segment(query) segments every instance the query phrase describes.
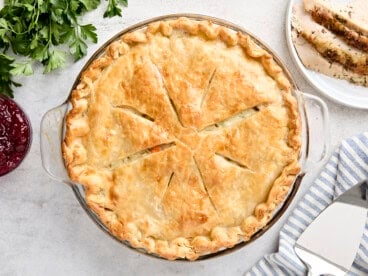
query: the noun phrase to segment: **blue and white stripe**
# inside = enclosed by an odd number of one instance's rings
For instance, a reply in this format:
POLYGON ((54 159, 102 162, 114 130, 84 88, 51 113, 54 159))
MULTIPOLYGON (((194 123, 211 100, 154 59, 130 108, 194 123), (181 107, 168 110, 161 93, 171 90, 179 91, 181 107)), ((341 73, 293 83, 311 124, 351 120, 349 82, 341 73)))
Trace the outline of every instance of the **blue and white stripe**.
MULTIPOLYGON (((332 155, 324 170, 320 174, 286 222, 280 233, 279 248, 278 252, 267 256, 260 260, 247 274, 252 276, 265 275, 306 275, 307 273, 305 266, 296 255, 293 246, 300 235, 306 228, 318 215, 325 208, 339 195, 360 181, 368 178, 368 132, 355 137, 344 140, 332 155)), ((367 221, 364 234, 354 262, 349 275, 368 275, 368 221, 367 221)))

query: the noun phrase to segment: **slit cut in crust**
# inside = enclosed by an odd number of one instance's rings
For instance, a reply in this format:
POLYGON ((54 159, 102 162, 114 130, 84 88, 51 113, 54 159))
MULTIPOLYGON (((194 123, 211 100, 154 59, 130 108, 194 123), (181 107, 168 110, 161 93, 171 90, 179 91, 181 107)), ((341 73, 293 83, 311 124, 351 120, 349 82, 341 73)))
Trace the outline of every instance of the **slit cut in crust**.
POLYGON ((219 130, 220 126, 222 128, 230 126, 235 124, 238 122, 243 121, 243 120, 256 114, 260 110, 258 106, 256 106, 242 111, 224 120, 207 126, 201 129, 200 131, 215 131, 219 130))

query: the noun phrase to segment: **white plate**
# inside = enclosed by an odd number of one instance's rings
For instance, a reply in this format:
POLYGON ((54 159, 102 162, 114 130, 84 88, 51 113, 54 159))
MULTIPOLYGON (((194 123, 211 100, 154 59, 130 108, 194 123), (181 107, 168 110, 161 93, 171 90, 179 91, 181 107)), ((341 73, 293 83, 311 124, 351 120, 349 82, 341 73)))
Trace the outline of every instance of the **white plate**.
POLYGON ((339 103, 352 107, 364 109, 368 109, 368 88, 352 84, 347 81, 337 79, 330 77, 324 75, 308 69, 303 65, 297 53, 292 41, 291 28, 292 6, 296 4, 302 3, 302 0, 290 0, 286 18, 286 38, 288 47, 292 57, 297 66, 302 74, 310 83, 314 87, 326 96, 331 99, 339 103))

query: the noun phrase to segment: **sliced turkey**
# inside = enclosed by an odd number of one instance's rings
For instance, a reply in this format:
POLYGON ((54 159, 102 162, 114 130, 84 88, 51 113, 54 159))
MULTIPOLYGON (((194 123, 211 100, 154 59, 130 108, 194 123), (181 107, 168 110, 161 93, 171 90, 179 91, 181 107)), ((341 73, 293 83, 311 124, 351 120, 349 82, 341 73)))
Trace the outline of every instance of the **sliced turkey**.
POLYGON ((363 13, 368 13, 368 0, 356 0, 348 5, 338 5, 334 2, 333 6, 329 0, 304 0, 304 6, 307 12, 310 13, 314 20, 341 37, 350 45, 364 51, 368 52, 368 15, 363 16, 363 13))
POLYGON ((298 4, 293 7, 292 25, 303 38, 313 45, 316 50, 325 58, 332 62, 338 62, 344 66, 345 68, 350 70, 357 74, 368 75, 368 53, 350 46, 342 39, 323 26, 316 23, 308 13, 304 9, 303 4, 298 4))
POLYGON ((316 49, 294 30, 292 33, 293 42, 299 57, 304 65, 305 66, 310 69, 328 76, 349 81, 356 84, 368 87, 368 75, 363 75, 357 74, 345 69, 340 63, 330 62, 319 54, 316 49))

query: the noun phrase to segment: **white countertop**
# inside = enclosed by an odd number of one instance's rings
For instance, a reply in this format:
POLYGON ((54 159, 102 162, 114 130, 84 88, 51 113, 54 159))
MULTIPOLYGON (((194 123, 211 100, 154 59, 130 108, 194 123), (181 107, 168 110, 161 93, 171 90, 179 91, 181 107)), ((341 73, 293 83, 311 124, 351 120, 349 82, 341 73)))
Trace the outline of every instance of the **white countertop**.
MULTIPOLYGON (((142 255, 125 247, 104 234, 91 220, 81 208, 69 187, 50 179, 44 171, 41 164, 39 142, 40 119, 47 110, 60 104, 64 101, 75 78, 88 57, 70 65, 63 70, 47 75, 41 75, 41 67, 33 76, 21 78, 23 86, 16 90, 15 98, 24 108, 31 119, 34 135, 31 151, 23 163, 13 172, 0 178, 0 275, 111 275, 132 274, 137 275, 152 274, 169 275, 173 274, 210 275, 241 275, 262 256, 276 250, 277 246, 278 231, 287 217, 288 211, 278 223, 259 239, 235 252, 218 258, 192 263, 164 261, 142 255)), ((273 48, 287 65, 302 90, 314 94, 319 95, 301 76, 294 65, 288 52, 284 36, 284 20, 288 1, 261 0, 219 0, 215 1, 203 0, 129 0, 129 7, 124 9, 122 18, 102 19, 102 8, 85 16, 84 21, 95 23, 99 38, 98 44, 89 46, 88 56, 114 34, 130 25, 149 18, 170 13, 197 13, 219 17, 244 27, 256 35, 273 48)), ((328 105, 330 112, 331 141, 334 146, 342 139, 368 130, 368 111, 353 109, 336 104, 322 97, 328 105)), ((304 178, 302 185, 292 205, 294 205, 310 184, 315 174, 311 173, 304 178)))

